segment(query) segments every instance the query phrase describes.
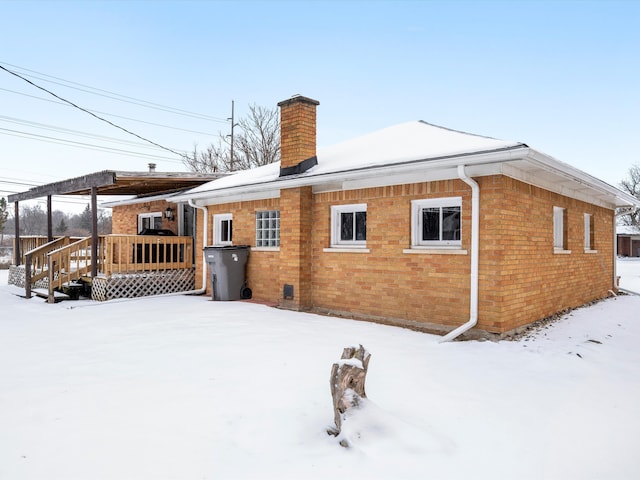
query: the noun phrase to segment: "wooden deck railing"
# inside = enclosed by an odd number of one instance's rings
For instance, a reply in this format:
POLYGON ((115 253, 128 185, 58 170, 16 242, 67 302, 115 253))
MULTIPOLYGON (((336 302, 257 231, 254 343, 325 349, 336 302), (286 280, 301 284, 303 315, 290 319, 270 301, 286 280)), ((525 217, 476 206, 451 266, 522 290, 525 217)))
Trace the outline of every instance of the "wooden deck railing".
MULTIPOLYGON (((191 237, 181 236, 112 235, 99 236, 98 248, 97 271, 107 276, 117 273, 128 273, 192 268, 193 242, 191 237)), ((92 263, 91 250, 91 237, 76 239, 68 237, 63 237, 28 250, 24 256, 26 297, 30 298, 33 283, 48 276, 49 301, 54 302, 54 290, 59 289, 70 282, 90 275, 92 263)), ((29 237, 22 245, 27 245, 30 240, 36 244, 44 237, 29 237)))
MULTIPOLYGON (((50 243, 46 236, 41 236, 33 235, 31 236, 22 236, 19 238, 20 244, 20 248, 16 250, 16 238, 12 239, 14 243, 13 248, 13 252, 21 252, 20 262, 16 262, 14 258, 14 263, 24 265, 26 262, 26 254, 31 251, 50 243)), ((72 237, 56 236, 53 241, 67 238, 72 242, 79 240, 83 237, 72 237)))
POLYGON ((105 239, 105 248, 106 256, 102 271, 108 276, 117 273, 125 273, 180 269, 187 269, 192 267, 192 260, 193 238, 186 236, 159 236, 137 235, 107 235, 105 239))
MULTIPOLYGON (((92 265, 93 261, 91 253, 91 247, 92 241, 91 237, 88 237, 49 252, 48 257, 49 300, 51 303, 54 299, 53 294, 54 289, 59 289, 64 285, 81 278, 90 275, 92 265)), ((105 255, 104 248, 104 236, 100 236, 98 243, 98 269, 104 262, 105 255)))
POLYGON ((41 244, 33 249, 25 251, 24 255, 25 275, 25 283, 26 297, 30 299, 31 293, 32 285, 39 280, 49 275, 48 269, 49 261, 48 257, 49 253, 67 245, 72 241, 70 237, 61 237, 49 242, 42 243, 41 240, 47 237, 28 237, 22 245, 35 244, 41 244))

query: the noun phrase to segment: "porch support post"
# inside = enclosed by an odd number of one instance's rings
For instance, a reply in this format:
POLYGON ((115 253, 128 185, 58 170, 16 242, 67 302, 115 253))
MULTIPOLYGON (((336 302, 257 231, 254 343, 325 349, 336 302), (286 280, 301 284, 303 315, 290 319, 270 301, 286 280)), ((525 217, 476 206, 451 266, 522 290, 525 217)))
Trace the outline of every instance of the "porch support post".
POLYGON ((19 218, 19 203, 17 200, 14 204, 14 228, 15 232, 14 239, 14 265, 18 266, 21 265, 21 258, 22 254, 21 249, 20 233, 19 218))
POLYGON ((92 279, 96 278, 98 270, 98 233, 97 210, 97 187, 93 186, 95 187, 91 187, 91 202, 92 224, 91 258, 91 275, 92 279))
POLYGON ((47 195, 47 232, 48 242, 51 242, 53 239, 52 215, 52 195, 47 195))

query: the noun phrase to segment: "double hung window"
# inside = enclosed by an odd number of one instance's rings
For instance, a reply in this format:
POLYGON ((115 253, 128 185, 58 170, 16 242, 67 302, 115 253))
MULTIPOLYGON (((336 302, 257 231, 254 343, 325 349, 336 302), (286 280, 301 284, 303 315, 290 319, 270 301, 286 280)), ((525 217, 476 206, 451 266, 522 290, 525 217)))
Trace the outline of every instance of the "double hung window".
POLYGON ((367 204, 352 204, 348 205, 331 206, 331 247, 341 247, 366 248, 366 236, 367 204))
POLYGON ((429 199, 412 201, 412 247, 461 247, 461 215, 462 197, 457 197, 429 199))

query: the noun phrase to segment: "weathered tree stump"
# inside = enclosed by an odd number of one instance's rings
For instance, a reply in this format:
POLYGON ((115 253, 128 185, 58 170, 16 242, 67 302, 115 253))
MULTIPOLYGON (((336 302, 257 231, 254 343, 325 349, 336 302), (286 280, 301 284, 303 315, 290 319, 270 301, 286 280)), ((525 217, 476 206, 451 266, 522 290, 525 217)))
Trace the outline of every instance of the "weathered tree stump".
POLYGON ((366 398, 365 387, 365 383, 368 366, 371 355, 361 344, 358 348, 354 347, 346 347, 343 351, 341 359, 339 362, 333 364, 330 379, 331 392, 333 400, 335 427, 331 427, 327 432, 336 436, 340 434, 344 414, 350 408, 359 406, 361 398, 366 398))

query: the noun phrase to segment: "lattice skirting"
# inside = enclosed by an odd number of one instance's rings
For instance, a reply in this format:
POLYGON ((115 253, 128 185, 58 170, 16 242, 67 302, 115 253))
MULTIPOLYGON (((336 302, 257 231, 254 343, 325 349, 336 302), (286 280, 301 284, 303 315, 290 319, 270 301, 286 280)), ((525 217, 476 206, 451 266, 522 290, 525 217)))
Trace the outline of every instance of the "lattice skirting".
MULTIPOLYGON (((8 284, 18 286, 16 287, 25 288, 25 274, 26 270, 24 265, 14 266, 16 265, 10 265, 9 271, 8 284)), ((32 288, 39 288, 48 289, 49 283, 48 276, 35 282, 32 288)), ((33 273, 38 273, 41 271, 37 271, 33 273)))
POLYGON ((119 298, 132 298, 188 291, 195 289, 195 269, 186 269, 184 270, 170 270, 158 272, 146 272, 126 274, 115 274, 109 277, 95 277, 92 282, 92 300, 103 301, 119 298))

